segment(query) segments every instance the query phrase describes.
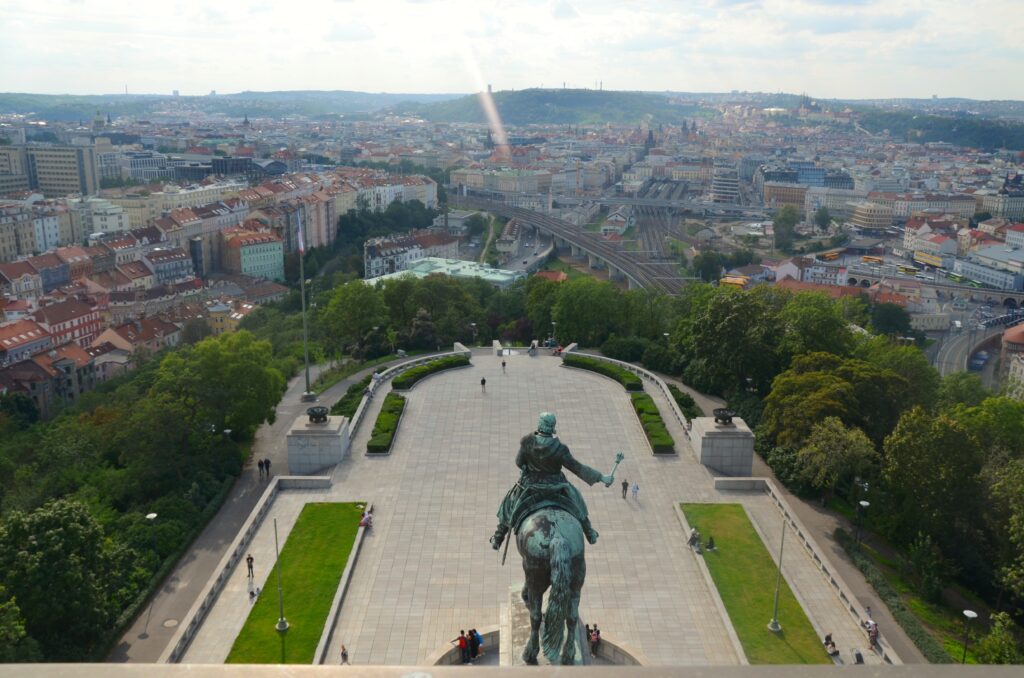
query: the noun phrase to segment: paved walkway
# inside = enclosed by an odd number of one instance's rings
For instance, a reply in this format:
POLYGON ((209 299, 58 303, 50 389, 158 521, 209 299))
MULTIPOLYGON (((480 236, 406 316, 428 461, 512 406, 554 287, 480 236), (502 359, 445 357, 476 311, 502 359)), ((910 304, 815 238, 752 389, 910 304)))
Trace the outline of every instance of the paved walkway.
MULTIPOLYGON (((678 426, 669 423, 682 453, 672 458, 654 458, 622 387, 597 374, 561 367, 557 358, 508 356, 508 374, 501 374, 500 358, 477 353, 472 367, 429 378, 413 389, 392 454, 378 459, 362 455, 371 426, 363 426, 353 442, 353 455, 333 470, 333 488, 322 492, 282 493, 252 545, 258 565, 270 566, 263 552, 272 544, 272 517, 278 517, 282 539, 305 501, 324 499, 339 501, 368 500, 375 505, 375 527, 365 541, 331 644, 346 644, 354 664, 421 664, 445 647, 461 628, 498 626, 509 588, 523 581, 517 553, 510 553, 505 567, 487 544, 498 502, 519 475, 513 461, 521 435, 533 429, 540 410, 556 411, 563 439, 582 462, 606 470, 619 449, 627 455, 616 478, 640 482, 639 500, 623 500, 618 486, 588 488, 577 480, 602 539, 587 551, 588 571, 581 607, 582 621, 600 624, 606 640, 626 646, 652 665, 734 665, 740 661, 729 638, 728 623, 718 612, 711 589, 686 541, 673 506, 680 501, 738 501, 744 504, 758 529, 771 540, 782 521, 767 495, 720 493, 712 488, 711 474, 695 461, 678 426), (480 393, 479 377, 487 377, 487 394, 480 393)), ((863 635, 827 587, 802 548, 787 550, 784 573, 820 631, 833 633, 840 648, 864 647, 863 635)), ((247 581, 241 564, 186 656, 188 662, 222 662, 248 611, 247 581)), ((384 398, 377 397, 371 418, 384 398)))
MULTIPOLYGON (((275 475, 287 471, 286 435, 295 417, 310 404, 300 401, 305 386, 303 374, 290 381, 285 394, 277 407, 275 424, 261 426, 254 441, 253 452, 220 511, 205 528, 156 593, 151 606, 146 608, 127 631, 107 659, 113 662, 156 662, 171 640, 178 624, 191 607, 265 489, 265 484, 259 480, 256 460, 269 458, 275 475)), ((332 404, 351 384, 383 366, 363 370, 326 390, 320 397, 321 403, 332 404)), ((324 366, 311 366, 311 379, 315 380, 324 366)))

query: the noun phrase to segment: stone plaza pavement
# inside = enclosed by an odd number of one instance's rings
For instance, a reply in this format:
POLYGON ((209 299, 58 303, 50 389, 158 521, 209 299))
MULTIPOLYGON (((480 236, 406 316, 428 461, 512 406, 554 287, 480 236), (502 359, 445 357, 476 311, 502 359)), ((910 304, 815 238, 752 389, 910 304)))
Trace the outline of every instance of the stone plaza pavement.
MULTIPOLYGON (((669 422, 679 455, 654 458, 622 386, 594 373, 563 367, 556 357, 507 356, 507 374, 502 374, 499 357, 476 353, 471 367, 429 377, 408 394, 408 404, 391 455, 370 459, 363 452, 383 396, 376 396, 373 409, 353 441, 351 456, 333 470, 330 491, 282 491, 249 548, 256 561, 256 586, 264 587, 273 559, 273 520, 276 516, 282 545, 302 506, 309 501, 371 501, 375 510, 374 528, 366 537, 333 635, 329 662, 338 663, 338 647, 344 642, 354 664, 422 665, 445 648, 461 629, 497 627, 511 587, 520 585, 524 576, 513 544, 504 568, 486 541, 494 529, 496 507, 519 475, 514 463, 520 437, 534 429, 540 411, 556 412, 560 437, 578 459, 607 473, 618 450, 626 454, 612 487, 588 486, 570 475, 589 505, 600 540, 587 549, 587 578, 581 603, 582 622, 599 624, 604 638, 626 649, 646 665, 727 665, 741 663, 716 597, 689 547, 674 507, 679 502, 737 502, 744 505, 775 558, 782 525, 780 513, 766 494, 714 490, 711 472, 697 463, 679 424, 669 422), (639 499, 622 499, 619 481, 639 482, 639 499), (487 393, 481 393, 480 377, 487 378, 487 393)), ((831 631, 842 654, 860 647, 869 663, 878 663, 859 628, 833 593, 805 550, 795 540, 787 542, 783 572, 821 636, 831 631)), ((222 663, 250 608, 244 561, 238 566, 183 660, 189 663, 222 663)), ((669 406, 660 393, 651 393, 664 412, 669 406)))

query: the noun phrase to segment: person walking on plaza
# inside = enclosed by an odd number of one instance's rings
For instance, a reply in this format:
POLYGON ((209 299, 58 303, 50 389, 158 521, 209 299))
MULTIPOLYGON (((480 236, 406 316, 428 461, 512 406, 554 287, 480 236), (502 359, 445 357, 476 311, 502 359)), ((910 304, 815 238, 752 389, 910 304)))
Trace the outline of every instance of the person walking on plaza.
POLYGON ((622 494, 622 499, 626 499, 627 495, 627 491, 629 488, 629 483, 627 479, 623 479, 621 484, 622 494))
POLYGON ((481 389, 482 389, 482 393, 486 393, 486 378, 482 377, 480 381, 481 389))
POLYGON ((253 569, 254 559, 251 553, 247 555, 246 561, 249 579, 254 577, 254 571, 253 569))
POLYGON ((262 479, 264 474, 264 463, 262 459, 258 461, 259 478, 262 479))
POLYGON ((640 489, 638 482, 634 481, 632 488, 632 496, 633 500, 638 500, 638 494, 640 489))
POLYGON ((271 463, 269 459, 264 459, 264 468, 266 475, 267 479, 271 478, 270 477, 270 471, 271 463))
POLYGON ((501 363, 502 373, 505 374, 506 372, 506 362, 504 359, 501 363))
POLYGON ((341 646, 341 664, 343 665, 350 664, 348 651, 345 645, 343 643, 341 646))

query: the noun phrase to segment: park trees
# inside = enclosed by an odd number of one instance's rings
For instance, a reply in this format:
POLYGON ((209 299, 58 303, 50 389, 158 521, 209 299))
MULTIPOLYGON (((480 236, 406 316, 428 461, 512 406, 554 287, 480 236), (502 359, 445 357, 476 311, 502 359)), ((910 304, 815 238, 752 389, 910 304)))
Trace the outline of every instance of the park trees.
POLYGON ((792 205, 784 205, 776 214, 773 221, 776 248, 786 251, 791 249, 795 235, 795 229, 800 220, 800 214, 796 207, 792 205))
POLYGON ((870 323, 876 333, 887 336, 906 336, 911 330, 909 314, 901 306, 891 303, 876 303, 871 308, 870 323))
POLYGON ((361 346, 374 327, 383 325, 387 317, 387 311, 381 293, 373 286, 360 281, 352 281, 336 288, 320 317, 321 326, 341 344, 341 348, 352 345, 361 346))
POLYGON ((78 659, 100 638, 126 601, 138 591, 145 573, 123 569, 121 548, 108 542, 98 524, 80 503, 57 499, 29 513, 13 511, 0 524, 0 582, 16 602, 24 619, 24 627, 49 659, 78 659))
POLYGON ((598 346, 604 342, 610 334, 625 327, 626 311, 624 298, 611 284, 586 277, 567 281, 559 285, 552 315, 557 325, 557 335, 560 340, 567 339, 576 341, 585 346, 598 346))
POLYGON ((955 560, 963 565, 970 564, 975 570, 965 574, 975 578, 991 571, 980 550, 982 523, 976 518, 984 514, 982 503, 983 493, 979 481, 982 460, 976 443, 962 425, 947 415, 933 415, 918 406, 903 414, 894 430, 885 440, 882 472, 887 491, 885 514, 892 534, 902 543, 910 543, 919 533, 931 536, 944 554, 955 556, 955 560))
POLYGON ((813 219, 818 228, 823 232, 827 231, 831 223, 832 218, 827 208, 824 206, 815 211, 813 219))
POLYGON ((837 486, 858 476, 863 477, 873 474, 880 460, 874 445, 860 429, 846 427, 838 417, 827 417, 812 427, 809 436, 796 455, 801 467, 800 475, 807 485, 822 492, 824 498, 835 493, 837 486))
POLYGON ((825 351, 840 355, 848 354, 852 344, 852 335, 842 314, 842 308, 823 294, 811 293, 798 293, 789 298, 785 303, 780 313, 780 319, 783 332, 779 347, 787 364, 792 357, 812 352, 825 351))

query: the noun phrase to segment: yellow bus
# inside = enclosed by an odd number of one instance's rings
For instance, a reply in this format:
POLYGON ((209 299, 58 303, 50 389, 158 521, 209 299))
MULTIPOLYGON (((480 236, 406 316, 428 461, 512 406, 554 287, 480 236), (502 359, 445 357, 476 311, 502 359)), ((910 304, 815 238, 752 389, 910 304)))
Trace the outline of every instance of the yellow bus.
POLYGON ((725 276, 719 280, 719 286, 722 287, 732 288, 742 290, 746 289, 746 288, 749 283, 749 278, 745 276, 725 276))
POLYGON ((908 275, 916 275, 920 270, 912 266, 908 266, 900 265, 899 268, 899 272, 908 275))
POLYGON ((861 257, 863 263, 874 264, 882 264, 883 260, 880 256, 865 255, 861 257))
POLYGON ((818 256, 821 260, 828 261, 836 261, 839 257, 839 251, 827 251, 819 254, 818 256))

